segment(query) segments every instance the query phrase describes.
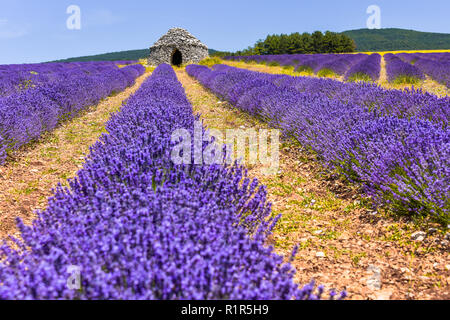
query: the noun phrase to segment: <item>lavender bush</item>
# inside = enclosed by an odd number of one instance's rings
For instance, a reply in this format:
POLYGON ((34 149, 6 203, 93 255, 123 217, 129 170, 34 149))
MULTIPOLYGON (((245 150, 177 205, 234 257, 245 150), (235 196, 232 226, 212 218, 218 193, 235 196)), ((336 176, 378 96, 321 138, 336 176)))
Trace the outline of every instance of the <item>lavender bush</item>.
POLYGON ((416 67, 408 63, 403 61, 397 56, 393 54, 389 53, 383 56, 386 62, 386 70, 388 81, 391 83, 402 83, 413 84, 425 79, 424 74, 416 67))
POLYGON ((40 137, 44 132, 53 130, 59 122, 73 117, 88 106, 96 104, 102 99, 115 92, 119 92, 132 85, 137 77, 145 72, 143 65, 132 65, 120 69, 113 63, 81 63, 75 64, 67 63, 65 64, 50 64, 15 66, 2 66, 1 69, 7 70, 0 79, 0 83, 6 79, 8 75, 16 74, 16 78, 12 77, 4 83, 3 96, 0 96, 0 165, 4 162, 7 152, 18 148, 40 137))
POLYGON ((381 56, 378 54, 372 54, 367 56, 355 64, 349 69, 345 75, 345 81, 356 81, 361 80, 366 81, 370 81, 374 82, 378 80, 380 76, 381 66, 381 56))
POLYGON ((345 136, 339 146, 340 157, 336 160, 345 162, 357 177, 363 181, 367 192, 378 202, 386 202, 398 212, 405 214, 414 214, 420 207, 425 213, 441 217, 445 224, 449 221, 448 216, 450 188, 450 176, 449 172, 450 164, 450 130, 435 125, 429 121, 415 118, 407 119, 400 119, 396 117, 383 117, 367 121, 352 130, 351 135, 345 136))
POLYGON ((344 83, 328 79, 316 79, 305 77, 292 77, 285 75, 271 75, 220 65, 210 69, 193 65, 187 67, 187 72, 220 97, 227 100, 240 109, 262 118, 316 152, 330 168, 337 170, 353 181, 360 183, 368 195, 372 196, 375 204, 413 215, 425 215, 445 224, 449 223, 450 165, 450 129, 448 125, 450 117, 450 98, 441 98, 416 91, 385 90, 375 85, 364 83, 344 83))
MULTIPOLYGON (((201 166, 175 166, 171 160, 171 153, 176 141, 170 140, 173 130, 184 128, 193 134, 196 117, 171 66, 161 64, 107 125, 108 134, 103 136, 93 147, 84 167, 70 183, 70 188, 59 187, 47 208, 29 228, 19 221, 22 239, 15 242, 18 249, 3 245, 0 267, 0 298, 5 299, 292 299, 319 299, 324 291, 322 286, 315 290, 314 283, 301 288, 293 282, 294 269, 264 244, 278 218, 271 217, 270 205, 266 200, 266 190, 255 181, 250 181, 242 167, 221 165, 201 166), (81 290, 71 290, 65 285, 68 277, 67 267, 71 265, 79 266, 81 270, 81 290)), ((212 140, 204 142, 203 148, 207 147, 212 140)))

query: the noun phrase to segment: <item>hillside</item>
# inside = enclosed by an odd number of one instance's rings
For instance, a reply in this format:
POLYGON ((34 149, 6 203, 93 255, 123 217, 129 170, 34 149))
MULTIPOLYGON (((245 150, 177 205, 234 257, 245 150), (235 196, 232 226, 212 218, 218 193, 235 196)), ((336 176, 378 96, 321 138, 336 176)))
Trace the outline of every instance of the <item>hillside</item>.
MULTIPOLYGON (((133 60, 137 60, 149 57, 149 49, 143 49, 141 50, 134 50, 115 52, 89 56, 78 57, 53 61, 51 62, 73 62, 94 61, 114 61, 133 60)), ((217 51, 213 49, 209 49, 209 54, 211 55, 217 52, 217 51)))
POLYGON ((342 32, 355 40, 357 47, 357 51, 363 52, 370 51, 382 51, 405 50, 427 50, 450 49, 450 34, 437 33, 421 32, 410 30, 391 28, 374 30, 362 29, 342 32))

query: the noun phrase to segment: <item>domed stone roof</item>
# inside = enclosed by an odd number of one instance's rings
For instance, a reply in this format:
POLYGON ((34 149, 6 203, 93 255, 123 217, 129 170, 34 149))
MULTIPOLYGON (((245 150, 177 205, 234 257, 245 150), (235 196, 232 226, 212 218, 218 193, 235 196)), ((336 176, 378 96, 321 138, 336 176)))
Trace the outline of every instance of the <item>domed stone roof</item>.
POLYGON ((207 49, 207 46, 205 45, 199 40, 186 30, 182 28, 172 28, 155 43, 151 48, 155 48, 165 46, 177 46, 181 45, 188 46, 195 46, 202 47, 207 49))

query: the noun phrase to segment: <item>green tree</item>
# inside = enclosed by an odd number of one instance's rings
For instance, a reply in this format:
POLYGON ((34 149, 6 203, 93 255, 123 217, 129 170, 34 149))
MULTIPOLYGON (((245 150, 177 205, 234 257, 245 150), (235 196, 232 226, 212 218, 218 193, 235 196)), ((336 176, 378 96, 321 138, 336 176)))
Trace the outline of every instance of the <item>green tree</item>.
POLYGON ((334 53, 353 52, 356 48, 354 41, 346 35, 327 31, 324 35, 321 31, 317 31, 312 34, 306 33, 301 34, 297 32, 289 35, 285 34, 275 35, 269 35, 263 40, 258 40, 255 45, 244 50, 236 52, 234 55, 267 55, 290 54, 301 54, 324 53, 334 53))

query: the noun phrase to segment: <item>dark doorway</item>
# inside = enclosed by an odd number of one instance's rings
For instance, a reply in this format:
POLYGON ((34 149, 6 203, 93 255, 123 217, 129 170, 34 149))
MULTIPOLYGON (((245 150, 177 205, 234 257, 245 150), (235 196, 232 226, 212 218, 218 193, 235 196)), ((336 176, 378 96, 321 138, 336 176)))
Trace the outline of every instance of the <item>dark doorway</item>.
POLYGON ((172 65, 178 66, 182 65, 182 55, 181 53, 178 49, 173 53, 172 58, 172 62, 171 60, 172 65))

